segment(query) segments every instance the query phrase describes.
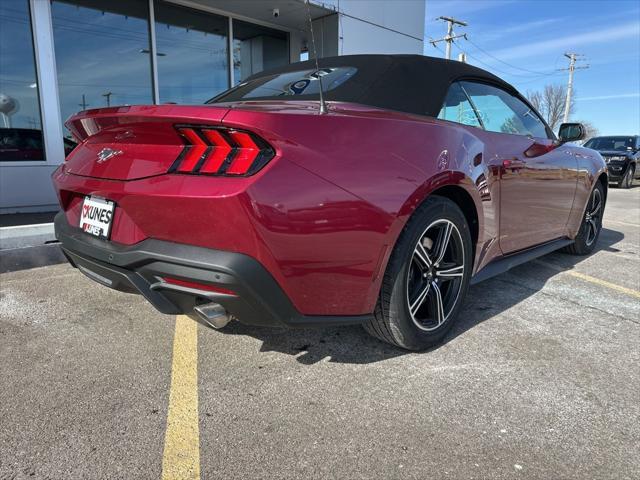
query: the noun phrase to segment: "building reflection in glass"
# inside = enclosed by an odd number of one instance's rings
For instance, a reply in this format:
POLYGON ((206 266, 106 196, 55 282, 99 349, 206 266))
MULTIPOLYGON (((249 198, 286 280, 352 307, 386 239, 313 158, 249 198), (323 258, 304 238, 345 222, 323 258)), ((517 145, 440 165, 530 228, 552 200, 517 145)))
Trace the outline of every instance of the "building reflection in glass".
MULTIPOLYGON (((51 8, 61 113, 63 122, 75 112, 86 109, 128 104, 146 104, 153 103, 150 61, 149 54, 148 2, 144 0, 129 0, 123 3, 105 0, 53 0, 51 8)), ((68 138, 70 133, 65 129, 65 133, 68 138)))
POLYGON ((39 101, 39 91, 37 81, 32 34, 30 20, 29 4, 27 0, 20 1, 0 1, 0 162, 25 161, 45 161, 39 101))

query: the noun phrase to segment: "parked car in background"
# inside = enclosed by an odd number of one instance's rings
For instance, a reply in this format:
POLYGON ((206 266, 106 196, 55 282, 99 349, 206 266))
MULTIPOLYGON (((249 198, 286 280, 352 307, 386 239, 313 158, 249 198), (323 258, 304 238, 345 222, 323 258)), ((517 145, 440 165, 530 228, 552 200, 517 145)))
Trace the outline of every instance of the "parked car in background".
POLYGON ((21 128, 0 128, 0 161, 30 161, 45 160, 43 145, 42 134, 41 130, 21 128))
MULTIPOLYGON (((0 128, 0 161, 4 162, 17 161, 41 161, 45 160, 45 156, 42 131, 37 129, 17 128, 0 128)), ((67 138, 63 138, 65 156, 69 154, 77 144, 67 138)))
POLYGON ((586 142, 584 146, 598 151, 607 163, 609 174, 609 182, 617 183, 619 187, 626 188, 630 188, 635 178, 640 178, 640 169, 637 167, 640 159, 640 135, 634 136, 605 136, 595 137, 586 142))
POLYGON ((538 256, 563 248, 574 254, 587 254, 595 248, 601 229, 608 184, 606 166, 598 152, 569 144, 585 137, 581 124, 562 124, 558 139, 533 107, 514 87, 488 72, 464 63, 414 55, 351 55, 302 62, 259 73, 201 106, 165 105, 115 107, 84 111, 71 117, 66 124, 80 144, 52 176, 63 209, 55 219, 56 234, 69 261, 96 282, 120 290, 140 293, 164 314, 190 314, 219 329, 232 318, 248 324, 278 326, 361 324, 375 337, 405 349, 420 350, 440 342, 453 325, 470 283, 478 282, 538 256))

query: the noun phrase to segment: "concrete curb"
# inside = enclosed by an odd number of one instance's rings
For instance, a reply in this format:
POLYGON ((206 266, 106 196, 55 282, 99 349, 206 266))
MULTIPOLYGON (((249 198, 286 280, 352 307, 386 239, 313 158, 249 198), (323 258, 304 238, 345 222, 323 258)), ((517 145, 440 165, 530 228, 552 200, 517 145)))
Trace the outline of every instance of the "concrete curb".
POLYGON ((66 262, 66 260, 55 238, 53 223, 0 227, 0 273, 4 273, 66 262))
POLYGON ((0 274, 10 272, 63 263, 67 261, 58 243, 50 244, 20 248, 0 250, 0 274))
POLYGON ((42 245, 46 243, 55 241, 54 223, 47 223, 43 224, 25 225, 0 227, 0 250, 42 245))

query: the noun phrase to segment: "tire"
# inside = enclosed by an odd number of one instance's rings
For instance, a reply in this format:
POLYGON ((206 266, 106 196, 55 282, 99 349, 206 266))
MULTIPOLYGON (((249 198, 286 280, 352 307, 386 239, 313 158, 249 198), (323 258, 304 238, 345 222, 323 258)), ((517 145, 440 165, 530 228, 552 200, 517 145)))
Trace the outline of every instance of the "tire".
POLYGON ((366 331, 379 339, 395 346, 410 350, 424 350, 440 342, 453 325, 467 292, 473 261, 471 234, 464 215, 455 203, 445 197, 433 196, 428 198, 414 213, 403 230, 392 252, 383 280, 373 319, 364 325, 366 331))
POLYGON ((635 169, 633 165, 629 165, 625 174, 618 184, 618 187, 627 189, 632 187, 635 171, 635 169))
POLYGON ((602 220, 605 204, 604 190, 601 183, 597 181, 589 197, 581 225, 573 244, 567 246, 564 250, 569 253, 575 255, 586 255, 591 253, 594 249, 600 234, 602 227, 602 220))

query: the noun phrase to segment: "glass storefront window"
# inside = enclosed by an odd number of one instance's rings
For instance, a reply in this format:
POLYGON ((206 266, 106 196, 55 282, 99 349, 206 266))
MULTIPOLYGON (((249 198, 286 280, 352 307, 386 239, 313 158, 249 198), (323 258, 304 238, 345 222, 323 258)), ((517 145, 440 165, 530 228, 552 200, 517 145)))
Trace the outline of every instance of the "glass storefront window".
POLYGON ((289 63, 288 33, 238 20, 233 20, 233 52, 234 84, 238 84, 250 76, 261 71, 284 65, 289 63))
POLYGON ((23 161, 45 161, 43 141, 39 97, 28 0, 1 0, 0 5, 0 162, 23 161))
POLYGON ((157 0, 154 4, 159 94, 161 103, 201 104, 213 96, 229 88, 228 61, 228 18, 163 2, 157 0))
POLYGON ((148 2, 144 0, 113 1, 109 0, 53 0, 51 8, 61 112, 63 121, 78 110, 128 104, 153 104, 148 15, 148 2))

